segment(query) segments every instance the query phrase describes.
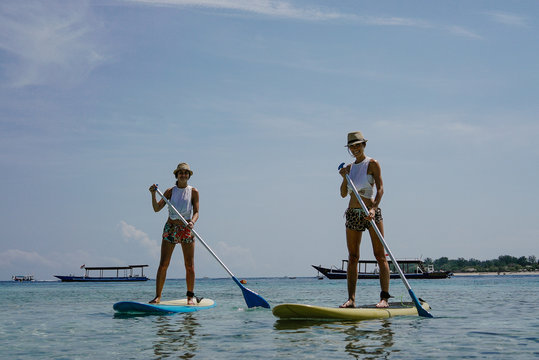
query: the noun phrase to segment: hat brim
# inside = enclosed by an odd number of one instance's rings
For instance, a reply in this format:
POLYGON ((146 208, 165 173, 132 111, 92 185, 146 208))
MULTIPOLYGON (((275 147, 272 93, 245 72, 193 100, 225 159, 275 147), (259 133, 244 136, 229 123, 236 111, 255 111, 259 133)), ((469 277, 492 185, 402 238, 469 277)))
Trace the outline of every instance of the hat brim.
POLYGON ((365 143, 369 140, 364 139, 366 140, 356 140, 344 146, 344 147, 348 147, 353 145, 363 143, 365 143))
MULTIPOLYGON (((177 175, 177 173, 181 170, 182 170, 184 169, 180 169, 178 170, 176 170, 173 172, 176 177, 177 175)), ((193 171, 189 170, 186 171, 189 171, 191 177, 193 175, 193 171)))

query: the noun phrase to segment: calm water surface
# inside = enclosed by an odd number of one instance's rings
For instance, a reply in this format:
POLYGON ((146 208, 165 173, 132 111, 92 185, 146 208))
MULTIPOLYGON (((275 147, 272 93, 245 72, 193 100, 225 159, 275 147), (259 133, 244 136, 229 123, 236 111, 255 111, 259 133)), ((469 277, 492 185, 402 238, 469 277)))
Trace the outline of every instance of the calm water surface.
MULTIPOLYGON (((380 320, 351 322, 279 321, 266 309, 247 309, 240 290, 230 279, 197 279, 196 294, 216 300, 217 308, 194 313, 160 316, 118 316, 111 307, 115 302, 124 300, 149 301, 153 296, 155 283, 100 283, 92 284, 49 282, 24 283, 0 282, 0 299, 4 305, 0 325, 0 358, 5 359, 160 359, 168 358, 233 359, 237 358, 316 359, 330 358, 389 359, 539 359, 539 276, 473 276, 439 280, 417 280, 409 281, 416 295, 428 301, 436 318, 402 317, 380 320)), ((260 293, 273 306, 286 302, 336 306, 346 300, 346 282, 338 280, 269 278, 265 279, 248 279, 247 287, 260 293)), ((360 281, 358 291, 359 303, 375 303, 379 292, 378 282, 374 280, 360 281)), ((167 280, 164 293, 164 299, 180 298, 185 294, 184 280, 167 280)), ((400 280, 391 280, 391 294, 408 302, 408 295, 400 280)))

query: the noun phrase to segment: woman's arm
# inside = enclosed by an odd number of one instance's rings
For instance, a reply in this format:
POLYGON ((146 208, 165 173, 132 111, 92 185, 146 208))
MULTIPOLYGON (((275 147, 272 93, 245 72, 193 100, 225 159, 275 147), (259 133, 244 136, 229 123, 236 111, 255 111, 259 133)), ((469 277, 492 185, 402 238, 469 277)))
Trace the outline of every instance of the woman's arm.
POLYGON ((197 189, 193 187, 192 192, 191 199, 193 207, 193 214, 191 220, 190 220, 188 225, 192 228, 199 217, 199 193, 197 189))
MULTIPOLYGON (((382 176, 381 175, 381 168, 377 160, 372 159, 369 164, 368 172, 372 175, 377 189, 376 193, 375 198, 371 207, 372 210, 376 210, 381 201, 384 192, 382 176)), ((369 211, 370 215, 374 218, 374 212, 369 211)))
POLYGON ((351 165, 347 165, 349 166, 344 167, 338 171, 343 178, 340 188, 340 193, 342 198, 345 198, 348 194, 348 187, 346 178, 346 174, 349 174, 350 172, 351 165))
MULTIPOLYGON (((155 212, 159 212, 165 205, 165 201, 161 198, 158 202, 156 199, 156 193, 157 187, 154 183, 151 187, 150 185, 149 191, 151 192, 152 200, 152 206, 155 212)), ((170 199, 172 189, 170 188, 165 191, 164 196, 168 199, 170 199)))

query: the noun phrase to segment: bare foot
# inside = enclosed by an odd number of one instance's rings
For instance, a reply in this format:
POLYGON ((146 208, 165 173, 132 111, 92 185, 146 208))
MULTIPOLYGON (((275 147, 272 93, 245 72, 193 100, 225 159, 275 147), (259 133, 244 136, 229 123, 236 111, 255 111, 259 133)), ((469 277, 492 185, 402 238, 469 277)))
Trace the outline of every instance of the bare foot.
POLYGON ((348 300, 343 304, 338 307, 340 308, 355 308, 355 302, 352 300, 350 299, 348 300))
POLYGON ((160 298, 161 297, 157 296, 156 297, 148 303, 153 304, 159 304, 160 302, 160 298))
POLYGON ((389 306, 387 299, 381 299, 379 303, 375 306, 378 308, 388 308, 389 306))
POLYGON ((187 300, 187 305, 195 305, 195 302, 194 302, 192 297, 188 297, 187 300))

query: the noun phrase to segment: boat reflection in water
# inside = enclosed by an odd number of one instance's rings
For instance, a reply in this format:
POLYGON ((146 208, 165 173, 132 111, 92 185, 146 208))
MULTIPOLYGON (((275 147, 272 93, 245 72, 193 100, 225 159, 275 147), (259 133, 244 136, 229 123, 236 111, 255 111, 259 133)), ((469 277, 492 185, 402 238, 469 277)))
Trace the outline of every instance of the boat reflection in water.
MULTIPOLYGON (((408 260, 404 259, 397 261, 407 279, 437 279, 450 278, 453 274, 452 272, 440 270, 435 271, 433 265, 425 265, 421 259, 414 259, 408 260)), ((379 272, 376 260, 360 260, 358 263, 358 279, 379 279, 379 272)), ((347 273, 346 269, 348 260, 342 260, 341 270, 334 266, 327 268, 321 266, 311 265, 320 273, 321 273, 329 279, 347 279, 347 273)), ((396 269, 391 260, 387 260, 390 268, 390 276, 392 279, 399 278, 399 274, 396 269)))

